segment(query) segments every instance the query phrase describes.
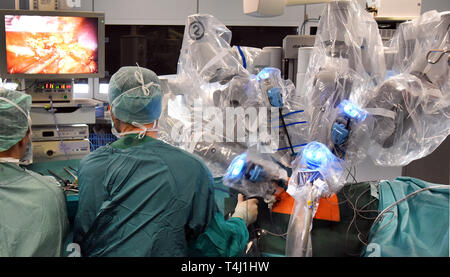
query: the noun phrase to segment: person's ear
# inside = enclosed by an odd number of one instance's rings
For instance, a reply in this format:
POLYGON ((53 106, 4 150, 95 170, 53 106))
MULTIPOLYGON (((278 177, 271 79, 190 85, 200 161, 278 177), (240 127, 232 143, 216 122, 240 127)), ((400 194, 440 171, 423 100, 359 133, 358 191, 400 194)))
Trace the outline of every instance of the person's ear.
POLYGON ((18 143, 20 148, 26 148, 28 145, 29 141, 31 138, 30 139, 31 133, 31 129, 29 128, 26 134, 18 143))
POLYGON ((121 126, 120 121, 116 119, 112 111, 112 110, 110 111, 111 119, 112 120, 114 124, 114 129, 115 127, 116 131, 120 133, 121 132, 120 130, 121 126))

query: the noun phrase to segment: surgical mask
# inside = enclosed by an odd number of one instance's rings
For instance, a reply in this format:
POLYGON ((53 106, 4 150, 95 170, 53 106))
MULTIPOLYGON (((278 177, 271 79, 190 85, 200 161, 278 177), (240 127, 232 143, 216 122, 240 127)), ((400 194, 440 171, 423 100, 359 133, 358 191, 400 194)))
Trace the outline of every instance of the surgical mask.
POLYGON ((143 139, 145 136, 147 132, 152 132, 150 131, 157 132, 158 130, 158 120, 156 120, 153 122, 153 126, 155 126, 151 128, 147 128, 142 124, 136 122, 132 122, 131 125, 132 125, 142 130, 140 131, 132 131, 119 133, 116 129, 113 121, 111 121, 112 123, 112 127, 111 131, 113 135, 120 139, 121 137, 126 135, 129 134, 138 134, 137 138, 139 139, 143 139))
POLYGON ((114 123, 113 119, 112 121, 111 119, 111 125, 112 125, 111 129, 111 133, 116 137, 119 139, 121 138, 120 134, 116 129, 114 123))

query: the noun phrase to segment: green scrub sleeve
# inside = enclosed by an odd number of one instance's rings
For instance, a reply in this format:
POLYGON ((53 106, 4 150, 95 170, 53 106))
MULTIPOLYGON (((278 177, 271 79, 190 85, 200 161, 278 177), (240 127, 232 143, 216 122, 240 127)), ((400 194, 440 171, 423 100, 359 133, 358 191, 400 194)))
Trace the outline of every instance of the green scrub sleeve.
POLYGON ((216 212, 213 218, 208 225, 206 231, 199 236, 196 240, 191 243, 190 248, 190 256, 222 257, 237 257, 243 254, 249 238, 249 235, 246 224, 241 218, 232 218, 225 220, 224 216, 220 212, 216 212))

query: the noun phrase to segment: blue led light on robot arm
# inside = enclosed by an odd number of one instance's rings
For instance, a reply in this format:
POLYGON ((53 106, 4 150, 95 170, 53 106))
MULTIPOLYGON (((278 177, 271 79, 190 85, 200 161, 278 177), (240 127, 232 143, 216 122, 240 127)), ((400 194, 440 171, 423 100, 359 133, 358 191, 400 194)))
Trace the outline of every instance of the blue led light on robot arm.
POLYGON ((249 176, 248 177, 249 181, 254 182, 258 182, 263 180, 265 175, 264 172, 264 168, 258 165, 255 165, 253 169, 249 172, 249 176))
POLYGON ((264 80, 269 78, 270 76, 275 74, 280 69, 269 67, 267 67, 263 69, 256 75, 258 81, 264 80))
POLYGON ((353 119, 357 121, 362 121, 366 118, 367 114, 367 112, 348 100, 344 99, 338 106, 344 114, 353 119))
POLYGON ((246 156, 245 154, 241 154, 233 160, 228 170, 228 172, 227 174, 229 178, 234 179, 238 178, 241 176, 245 169, 246 160, 246 156))
POLYGON ((270 73, 266 71, 265 70, 264 68, 262 71, 257 74, 257 79, 258 81, 263 80, 264 80, 270 77, 270 73))
POLYGON ((309 169, 315 169, 323 167, 326 167, 327 163, 335 159, 333 154, 324 144, 317 142, 311 142, 306 145, 303 150, 303 154, 302 158, 309 169))

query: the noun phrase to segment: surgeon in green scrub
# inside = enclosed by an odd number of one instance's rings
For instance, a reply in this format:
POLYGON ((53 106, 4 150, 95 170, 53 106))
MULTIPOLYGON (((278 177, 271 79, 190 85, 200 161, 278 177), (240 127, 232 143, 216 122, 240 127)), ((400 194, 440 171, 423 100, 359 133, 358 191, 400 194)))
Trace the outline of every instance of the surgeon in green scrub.
POLYGON ((29 160, 27 149, 31 149, 30 130, 31 125, 29 115, 31 104, 31 97, 21 92, 0 89, 0 257, 41 257, 62 256, 65 239, 69 228, 66 210, 65 196, 57 181, 52 177, 42 176, 34 172, 25 169, 20 166, 29 160))
POLYGON ((212 175, 206 166, 196 157, 180 149, 167 144, 157 139, 157 121, 161 114, 162 94, 160 83, 155 73, 148 69, 137 67, 123 67, 111 77, 109 85, 109 97, 112 121, 121 138, 112 144, 99 148, 81 161, 78 174, 79 178, 80 200, 74 227, 74 242, 79 244, 83 256, 162 256, 166 257, 187 256, 241 256, 245 250, 249 235, 247 225, 255 221, 257 216, 257 199, 252 199, 245 201, 241 194, 232 217, 226 221, 217 207, 214 196, 212 175))

